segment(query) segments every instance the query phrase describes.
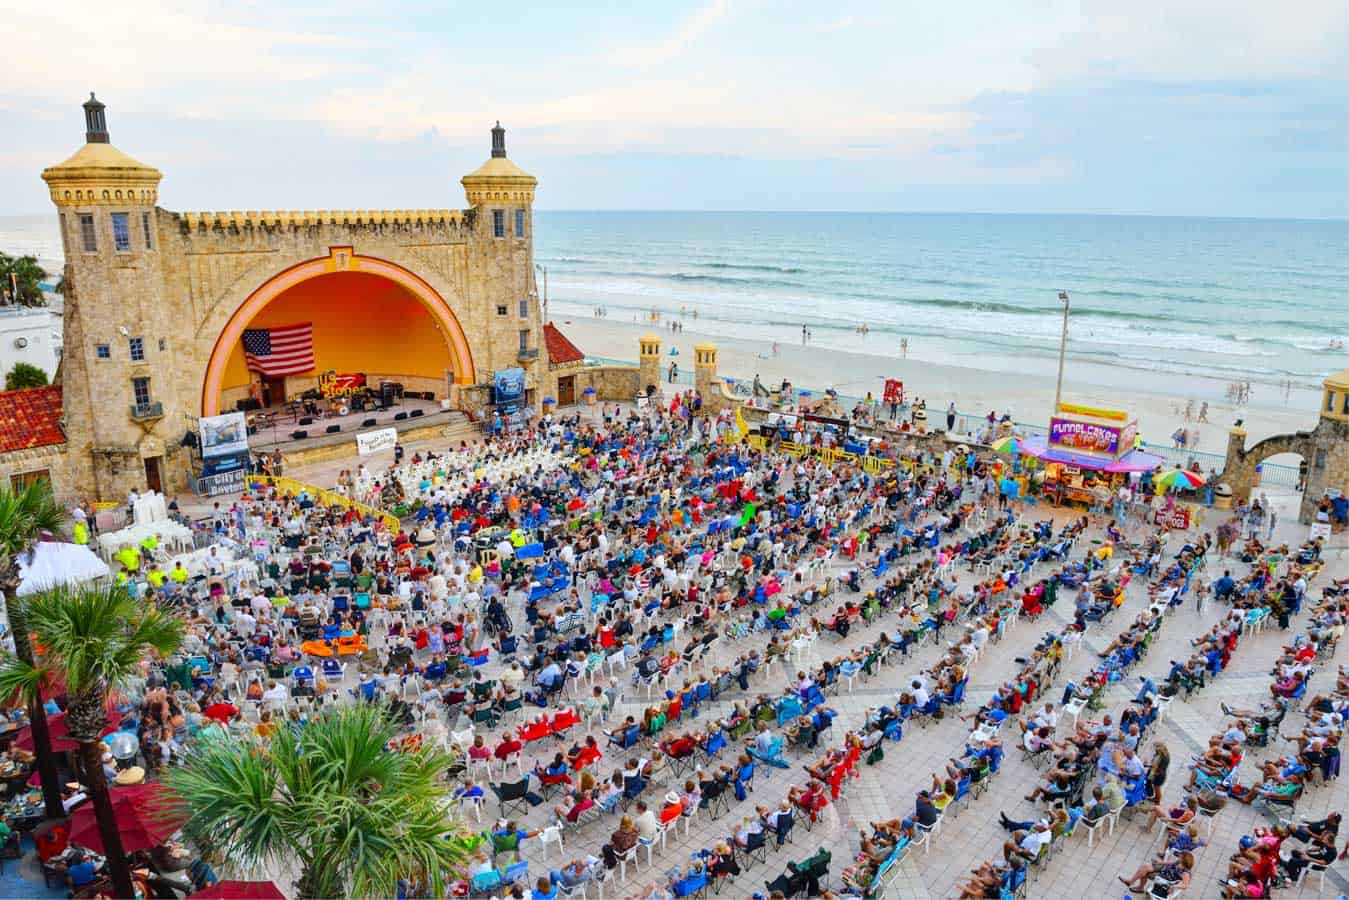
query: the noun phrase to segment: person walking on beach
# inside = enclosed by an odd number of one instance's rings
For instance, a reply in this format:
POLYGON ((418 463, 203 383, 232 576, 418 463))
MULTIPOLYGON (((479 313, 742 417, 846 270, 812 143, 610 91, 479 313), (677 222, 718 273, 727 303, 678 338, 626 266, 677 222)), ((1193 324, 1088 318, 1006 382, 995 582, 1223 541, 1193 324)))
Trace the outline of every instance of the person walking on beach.
POLYGON ((902 358, 907 358, 908 342, 906 336, 905 338, 901 338, 900 345, 901 352, 902 358))
POLYGON ((953 432, 957 413, 955 402, 951 401, 946 412, 947 432, 953 432))
POLYGON ((1208 423, 1208 410, 1209 406, 1207 401, 1202 401, 1198 417, 1198 421, 1201 423, 1208 423))
POLYGON ((808 332, 807 327, 804 323, 801 328, 802 336, 802 342, 804 346, 807 342, 808 332))
POLYGON ((675 382, 678 375, 678 366, 677 361, 671 361, 669 368, 668 382, 672 384, 675 382))

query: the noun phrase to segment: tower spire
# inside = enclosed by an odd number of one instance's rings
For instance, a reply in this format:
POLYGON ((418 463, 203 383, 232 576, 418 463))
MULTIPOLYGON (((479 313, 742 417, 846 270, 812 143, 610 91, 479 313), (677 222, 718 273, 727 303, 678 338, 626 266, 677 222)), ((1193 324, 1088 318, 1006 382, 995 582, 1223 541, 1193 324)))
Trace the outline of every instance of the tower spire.
POLYGON ((95 94, 91 91, 89 100, 83 104, 86 124, 86 143, 109 143, 109 135, 107 130, 105 114, 105 105, 96 99, 95 94))
POLYGON ((491 147, 491 157, 496 158, 506 158, 505 135, 505 129, 501 126, 498 120, 491 131, 492 138, 491 147))

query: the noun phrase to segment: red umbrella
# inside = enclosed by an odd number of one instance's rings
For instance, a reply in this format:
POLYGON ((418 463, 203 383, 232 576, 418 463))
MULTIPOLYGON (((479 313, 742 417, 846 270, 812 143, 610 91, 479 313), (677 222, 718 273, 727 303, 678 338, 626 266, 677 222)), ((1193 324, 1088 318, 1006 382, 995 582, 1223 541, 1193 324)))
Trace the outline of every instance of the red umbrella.
POLYGON ((189 896, 188 900, 286 900, 285 896, 272 882, 222 881, 189 896))
MULTIPOLYGON (((152 848, 164 843, 182 824, 187 816, 175 812, 167 804, 167 794, 162 784, 157 782, 112 788, 109 793, 114 815, 125 851, 129 853, 152 848)), ((86 803, 75 810, 70 821, 70 842, 89 849, 99 854, 106 854, 99 832, 92 803, 86 803)))
MULTIPOLYGON (((47 717, 48 728, 53 752, 75 751, 79 745, 69 735, 65 711, 47 717)), ((24 726, 15 738, 15 746, 30 752, 34 751, 34 741, 30 726, 24 726)), ((108 724, 103 732, 104 736, 115 730, 120 723, 122 715, 114 709, 108 709, 108 724)))

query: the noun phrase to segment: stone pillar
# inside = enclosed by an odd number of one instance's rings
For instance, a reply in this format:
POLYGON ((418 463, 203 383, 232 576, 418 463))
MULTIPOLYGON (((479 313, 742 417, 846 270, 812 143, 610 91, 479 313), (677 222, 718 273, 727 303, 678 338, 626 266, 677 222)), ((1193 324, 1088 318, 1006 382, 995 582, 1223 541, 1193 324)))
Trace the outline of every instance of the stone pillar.
POLYGON ((639 377, 638 390, 640 394, 645 394, 650 386, 658 391, 661 385, 661 341, 658 335, 649 333, 642 336, 639 340, 639 377))
POLYGON ((1229 437, 1223 473, 1220 477, 1222 482, 1227 483, 1231 488, 1233 501, 1247 499, 1251 488, 1251 476, 1243 460, 1247 430, 1238 426, 1234 426, 1229 429, 1229 437))
POLYGON ((717 382, 717 345, 708 342, 695 345, 695 387, 702 400, 702 411, 706 414, 716 414, 721 406, 721 395, 720 386, 717 382))

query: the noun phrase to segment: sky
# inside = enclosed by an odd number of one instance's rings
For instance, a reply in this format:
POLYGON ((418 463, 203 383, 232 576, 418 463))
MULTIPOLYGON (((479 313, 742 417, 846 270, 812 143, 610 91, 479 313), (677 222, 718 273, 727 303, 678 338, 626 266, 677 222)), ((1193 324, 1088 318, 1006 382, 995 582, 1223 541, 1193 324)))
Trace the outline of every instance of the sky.
POLYGON ((683 2, 518 4, 342 0, 308 3, 263 2, 0 0, 7 36, 0 90, 0 214, 46 213, 51 208, 39 172, 73 153, 84 140, 81 103, 92 89, 106 105, 113 145, 164 172, 160 204, 176 210, 455 207, 465 204, 458 179, 487 157, 492 122, 503 122, 511 158, 539 178, 538 208, 969 211, 1322 218, 1349 214, 1349 0, 1077 0, 966 0, 961 3, 731 0, 683 2))

